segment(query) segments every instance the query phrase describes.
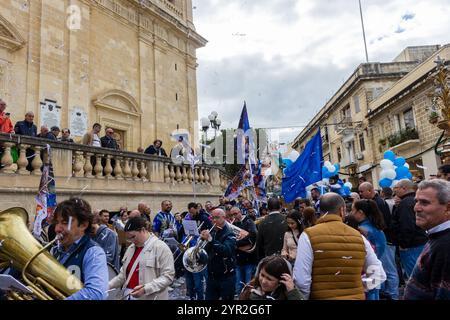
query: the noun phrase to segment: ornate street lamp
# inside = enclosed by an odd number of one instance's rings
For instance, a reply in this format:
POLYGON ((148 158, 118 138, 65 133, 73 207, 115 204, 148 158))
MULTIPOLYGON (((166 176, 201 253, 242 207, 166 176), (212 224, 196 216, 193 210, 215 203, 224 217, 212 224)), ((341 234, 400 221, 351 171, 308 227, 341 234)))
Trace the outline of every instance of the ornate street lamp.
POLYGON ((429 117, 431 123, 437 123, 437 127, 444 131, 443 142, 443 148, 441 154, 441 159, 444 164, 450 164, 450 79, 448 71, 449 67, 445 62, 445 60, 438 57, 437 61, 434 62, 437 64, 437 73, 433 77, 435 87, 435 91, 430 95, 433 101, 430 112, 429 117))
POLYGON ((211 128, 215 129, 214 130, 214 139, 216 139, 217 135, 217 130, 219 130, 221 125, 221 121, 222 120, 218 119, 218 114, 216 111, 212 111, 208 118, 211 124, 211 128))
POLYGON ((204 156, 205 143, 206 145, 207 139, 207 132, 210 126, 210 120, 207 118, 201 118, 201 120, 200 120, 203 133, 202 150, 202 160, 204 156))

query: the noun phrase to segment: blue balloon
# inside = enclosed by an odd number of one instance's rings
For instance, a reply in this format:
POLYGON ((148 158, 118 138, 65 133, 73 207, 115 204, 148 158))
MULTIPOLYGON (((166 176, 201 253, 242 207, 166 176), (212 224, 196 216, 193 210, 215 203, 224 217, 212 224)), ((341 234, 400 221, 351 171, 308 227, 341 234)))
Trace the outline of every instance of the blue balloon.
POLYGON ((406 162, 405 158, 401 157, 399 157, 394 160, 394 165, 398 167, 403 167, 406 163, 406 162))
POLYGON ((337 163, 338 164, 334 164, 335 169, 334 173, 335 175, 338 174, 338 173, 340 169, 340 165, 337 163))
POLYGON ((344 186, 343 188, 344 194, 345 196, 349 196, 351 193, 350 187, 349 189, 347 186, 344 186))
POLYGON ((403 166, 399 167, 397 167, 395 171, 397 172, 396 180, 400 180, 406 178, 409 172, 409 169, 407 167, 403 166))
POLYGON ((384 188, 386 187, 390 187, 392 184, 393 180, 385 178, 385 179, 380 180, 379 183, 380 187, 384 188))
POLYGON ((406 177, 407 179, 412 180, 413 176, 411 172, 408 172, 407 176, 406 177))
POLYGON ((392 161, 393 163, 395 160, 396 156, 394 152, 389 150, 390 151, 386 151, 384 154, 384 159, 387 159, 392 161))

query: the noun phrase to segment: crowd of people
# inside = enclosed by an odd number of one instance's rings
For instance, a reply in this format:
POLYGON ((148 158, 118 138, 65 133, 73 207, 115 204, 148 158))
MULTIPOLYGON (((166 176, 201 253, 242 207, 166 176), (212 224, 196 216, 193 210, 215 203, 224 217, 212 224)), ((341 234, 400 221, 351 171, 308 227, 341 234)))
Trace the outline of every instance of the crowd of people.
POLYGON ((332 192, 321 195, 317 188, 312 190, 310 199, 297 199, 292 209, 277 198, 270 198, 266 204, 256 208, 248 199, 240 197, 232 202, 221 196, 218 203, 189 203, 183 212, 174 212, 171 200, 163 201, 159 212, 152 216, 149 204, 141 202, 132 210, 122 206, 119 211, 95 210, 83 199, 75 198, 59 203, 54 213, 52 223, 46 231, 50 240, 58 235, 62 237, 50 252, 66 267, 75 266, 81 270, 80 277, 85 287, 68 299, 106 299, 109 295, 124 299, 168 299, 172 289, 185 285, 187 298, 193 300, 301 300, 342 299, 379 300, 450 299, 449 280, 450 276, 450 181, 449 165, 440 167, 439 178, 423 181, 418 185, 408 180, 400 180, 393 189, 375 190, 370 182, 361 182, 357 192, 346 198, 332 192), (186 262, 185 255, 188 248, 196 248, 195 260, 186 262), (198 232, 188 231, 185 221, 194 221, 198 232), (192 270, 191 263, 201 268, 192 270))
MULTIPOLYGON (((174 212, 171 200, 162 201, 160 210, 153 218, 149 205, 141 201, 134 210, 122 206, 119 211, 95 210, 84 199, 74 198, 59 203, 52 217, 52 222, 45 231, 48 242, 59 236, 58 244, 51 249, 51 254, 67 268, 76 266, 80 271, 79 276, 84 285, 83 289, 68 298, 75 300, 101 300, 114 295, 122 299, 168 299, 171 290, 184 284, 190 300, 265 300, 342 299, 379 300, 450 299, 450 164, 440 166, 437 176, 417 183, 406 179, 398 181, 394 188, 376 190, 369 181, 360 181, 357 191, 345 198, 333 192, 322 194, 319 188, 312 188, 309 198, 297 199, 292 207, 275 198, 260 206, 241 196, 232 202, 221 196, 216 204, 208 201, 204 204, 193 202, 187 204, 184 212, 174 212), (197 248, 189 263, 197 265, 195 270, 187 267, 184 254, 192 247, 197 248), (185 221, 195 221, 197 233, 187 229, 185 221)), ((27 112, 24 119, 13 126, 4 101, 0 100, 0 132, 74 143, 69 129, 42 126, 38 134, 33 112, 27 112)), ((102 126, 97 123, 82 139, 82 144, 119 150, 120 146, 114 137, 114 130, 107 126, 104 137, 99 136, 102 126)), ((155 140, 153 144, 141 152, 167 157, 161 140, 155 140)), ((20 273, 9 266, 4 272, 20 277, 20 273)))

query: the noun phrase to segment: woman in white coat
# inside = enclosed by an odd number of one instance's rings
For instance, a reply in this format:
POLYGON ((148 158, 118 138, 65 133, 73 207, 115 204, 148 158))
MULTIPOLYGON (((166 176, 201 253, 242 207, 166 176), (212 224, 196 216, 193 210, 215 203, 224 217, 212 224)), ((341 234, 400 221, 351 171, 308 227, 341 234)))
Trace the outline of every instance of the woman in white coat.
POLYGON ((154 235, 148 231, 148 224, 146 220, 140 217, 135 217, 128 220, 125 226, 127 240, 132 243, 125 253, 123 260, 123 265, 118 275, 109 282, 109 289, 122 289, 122 299, 136 300, 168 300, 168 287, 172 284, 175 274, 174 261, 172 253, 166 243, 160 240, 154 235))

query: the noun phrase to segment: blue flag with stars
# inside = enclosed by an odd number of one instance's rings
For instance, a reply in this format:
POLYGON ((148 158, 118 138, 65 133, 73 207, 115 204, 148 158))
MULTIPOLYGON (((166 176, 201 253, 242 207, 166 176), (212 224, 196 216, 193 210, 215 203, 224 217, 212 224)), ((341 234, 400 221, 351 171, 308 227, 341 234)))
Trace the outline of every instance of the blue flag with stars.
POLYGON ((319 129, 317 134, 307 143, 304 151, 292 165, 285 169, 282 181, 282 193, 284 198, 287 203, 293 202, 298 197, 306 198, 306 187, 322 180, 323 155, 321 134, 319 129))

